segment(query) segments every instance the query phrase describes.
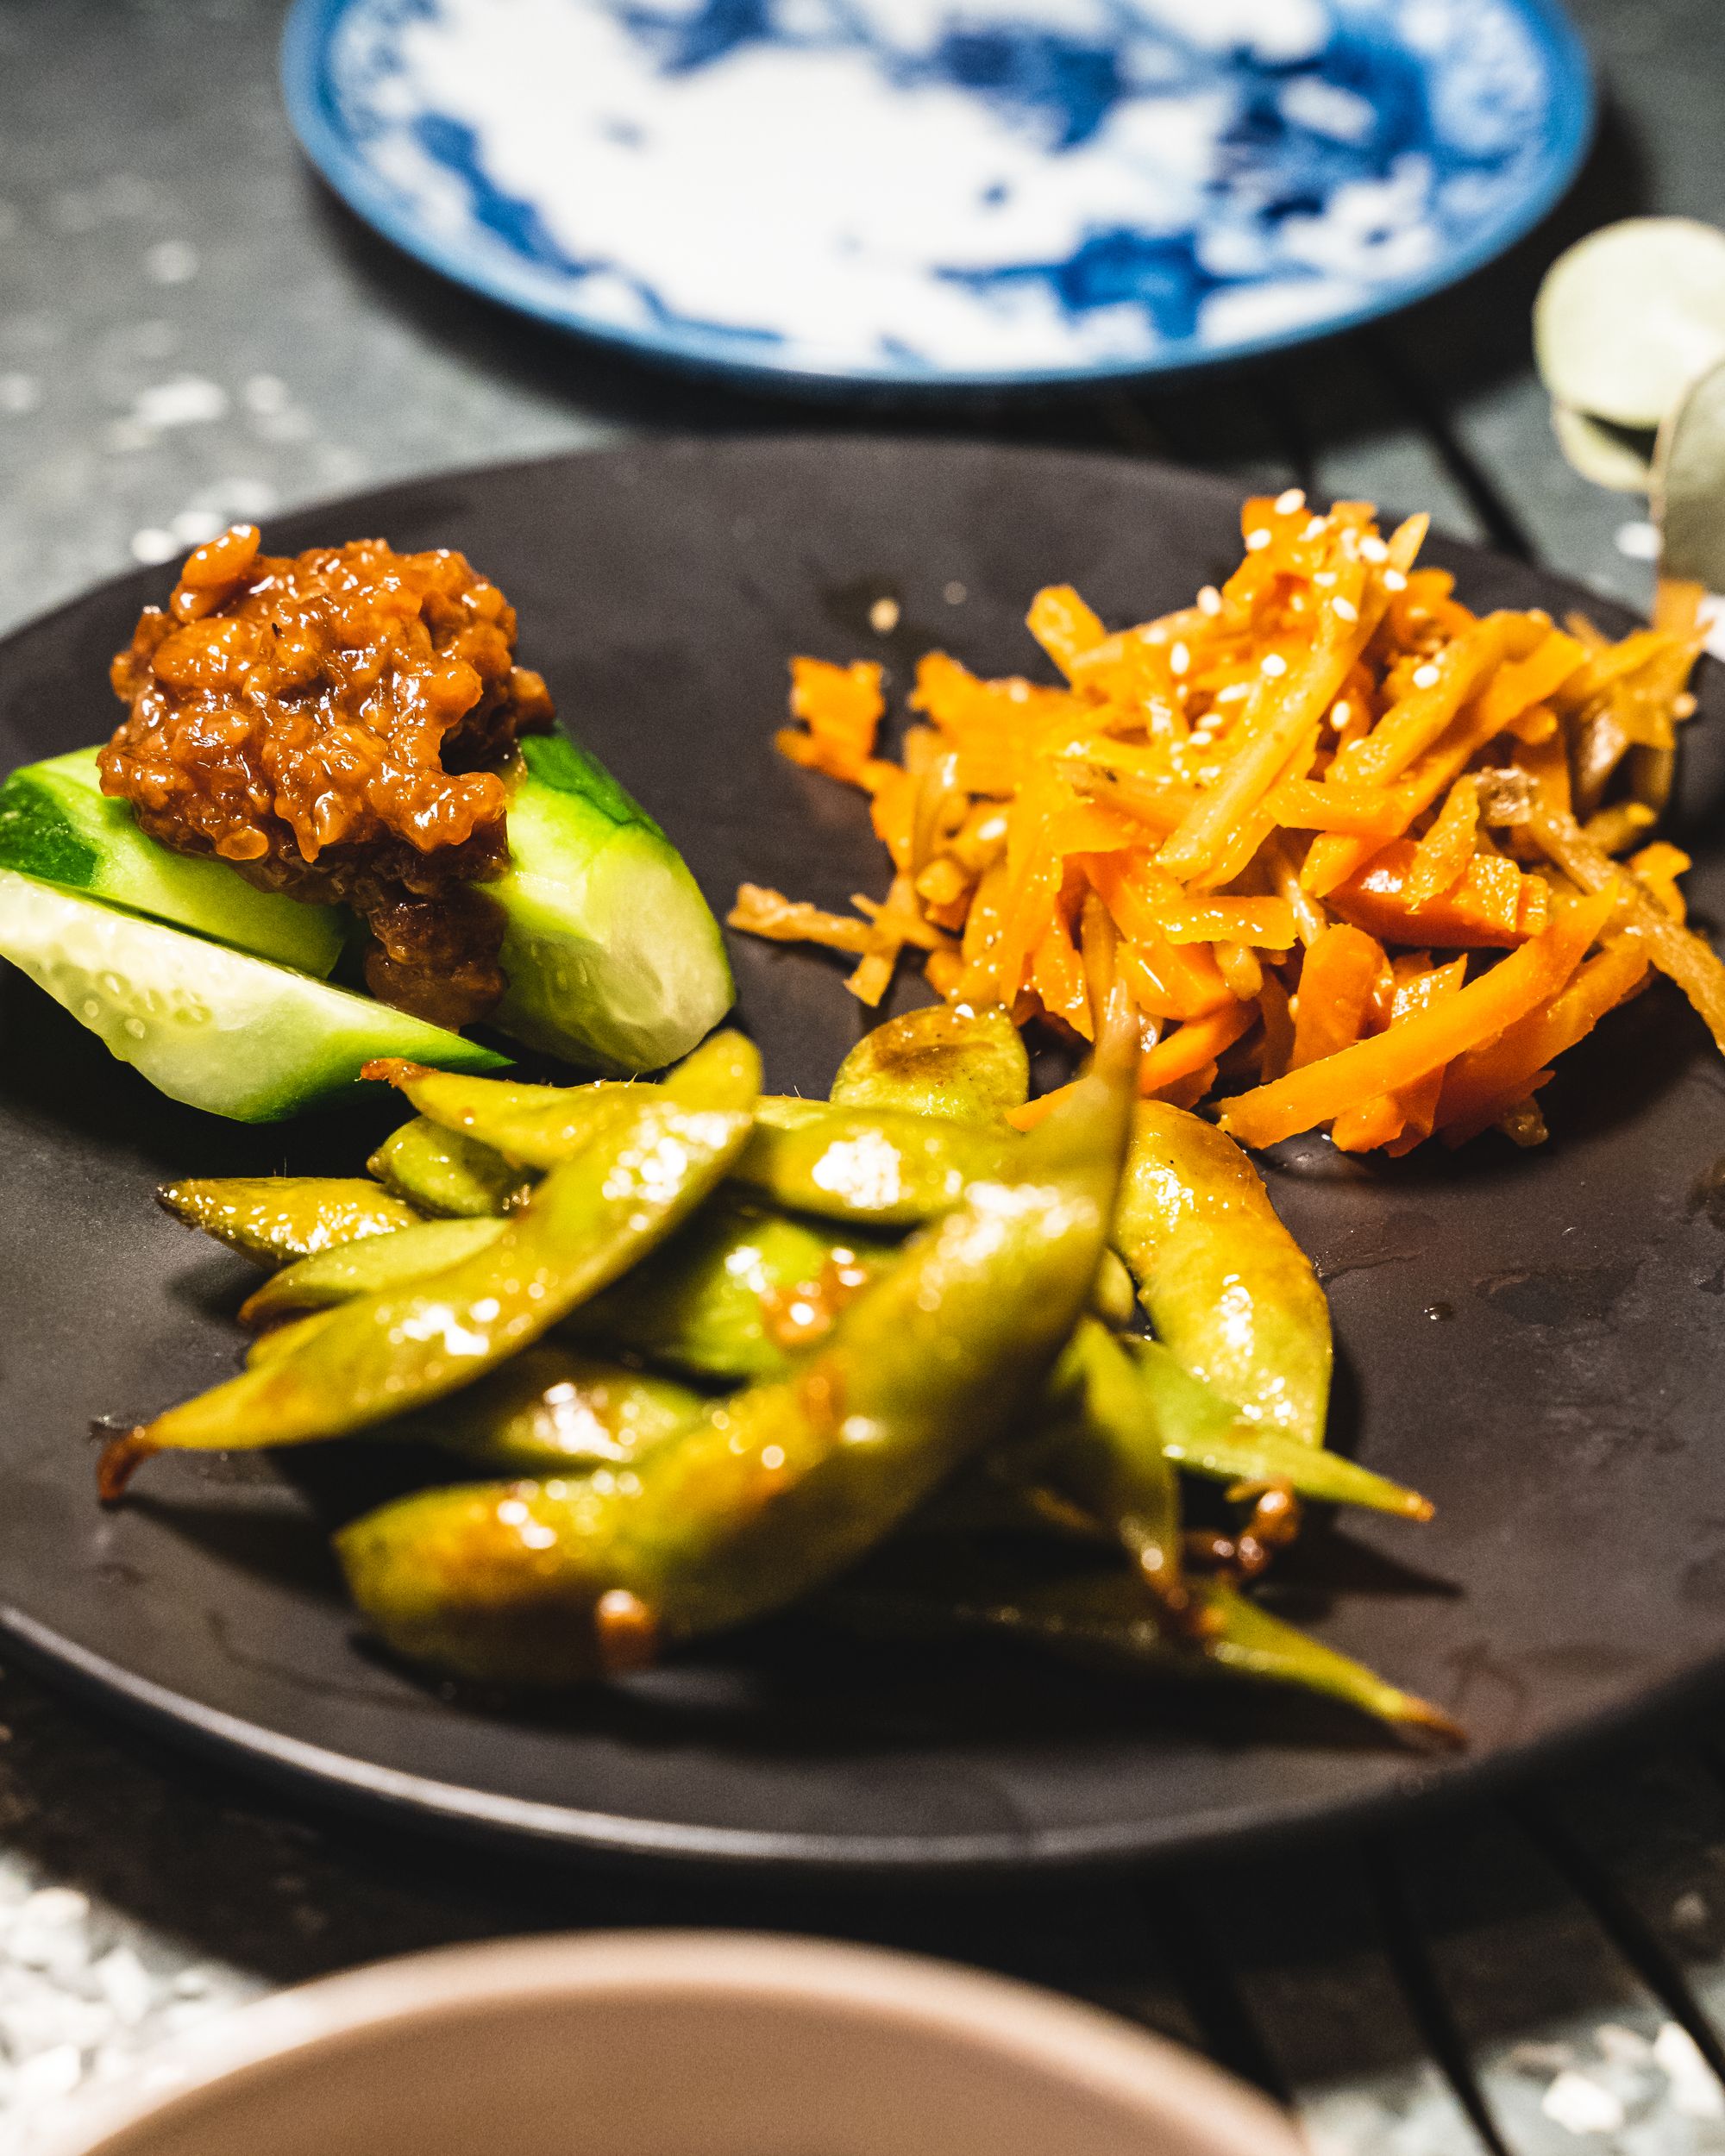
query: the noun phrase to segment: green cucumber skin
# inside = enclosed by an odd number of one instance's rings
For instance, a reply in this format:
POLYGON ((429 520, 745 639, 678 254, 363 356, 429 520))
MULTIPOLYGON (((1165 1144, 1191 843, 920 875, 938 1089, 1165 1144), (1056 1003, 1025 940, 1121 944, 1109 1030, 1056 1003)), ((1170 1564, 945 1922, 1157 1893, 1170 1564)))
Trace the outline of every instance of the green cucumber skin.
POLYGON ((21 768, 0 785, 0 866, 158 918, 246 951, 324 978, 332 970, 342 947, 344 924, 341 909, 312 906, 258 890, 224 862, 178 855, 139 830, 128 804, 102 793, 94 748, 21 768))
POLYGON ((273 1122, 359 1089, 361 1067, 374 1057, 400 1056, 459 1071, 496 1069, 507 1059, 443 1029, 293 970, 0 867, 0 956, 13 961, 109 1048, 168 1097, 234 1120, 273 1122))
POLYGON ((693 1049, 730 1009, 735 993, 721 931, 686 864, 662 830, 593 758, 561 734, 524 737, 518 762, 507 774, 510 867, 483 887, 505 915, 501 963, 508 987, 493 1023, 526 1044, 607 1075, 662 1069, 693 1049))

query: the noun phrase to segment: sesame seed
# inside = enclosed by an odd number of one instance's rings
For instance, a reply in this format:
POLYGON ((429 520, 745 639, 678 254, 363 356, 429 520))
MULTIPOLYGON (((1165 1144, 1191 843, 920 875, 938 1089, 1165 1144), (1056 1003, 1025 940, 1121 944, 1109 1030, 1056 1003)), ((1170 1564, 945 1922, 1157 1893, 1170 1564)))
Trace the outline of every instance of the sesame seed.
POLYGON ((1330 724, 1339 732, 1346 729, 1352 718, 1351 705, 1345 699, 1336 701, 1330 713, 1330 724))
POLYGON ((1388 547, 1382 539, 1375 535, 1370 535, 1361 542, 1360 551, 1362 557, 1369 562, 1377 565, 1386 562, 1389 558, 1388 547))
POLYGON ((1288 666, 1286 659, 1278 653, 1272 652, 1266 655, 1261 662, 1261 669, 1264 674, 1274 677, 1280 677, 1287 673, 1288 666))
POLYGON ((1268 528, 1259 528, 1247 533, 1245 542, 1247 550, 1253 552, 1264 549, 1270 544, 1272 536, 1268 528))
POLYGON ((1320 535, 1327 528, 1327 520, 1320 516, 1314 515, 1310 519, 1302 533, 1302 540, 1309 540, 1320 535))
POLYGON ((1245 682, 1237 682, 1226 686, 1218 693, 1215 701, 1219 705, 1231 704, 1245 699, 1251 694, 1250 685, 1245 682))
POLYGON ((869 618, 871 628, 879 635, 889 635, 897 628, 900 617, 900 603, 890 597, 883 597, 875 600, 869 609, 869 618))
POLYGON ((1292 515, 1305 506, 1306 498, 1302 490, 1295 487, 1288 489, 1276 498, 1274 505, 1275 513, 1283 516, 1292 515))
POLYGON ((1427 689, 1437 686, 1441 677, 1439 667, 1427 663, 1415 669, 1411 677, 1413 686, 1421 689, 1427 689))
POLYGON ((1196 604, 1201 612, 1211 617, 1218 615, 1222 610, 1222 600, 1220 592, 1213 586, 1206 586, 1200 590, 1197 595, 1196 604))
POLYGON ((1190 654, 1188 647, 1184 642, 1178 642, 1172 646, 1170 654, 1170 665, 1171 672, 1176 675, 1183 675, 1189 669, 1190 662, 1190 654))
POLYGON ((1393 592, 1401 592, 1407 588, 1408 580, 1405 574, 1398 569, 1391 567, 1384 571, 1383 580, 1386 589, 1393 592))
POLYGON ((1684 720, 1692 717, 1697 706, 1695 696, 1691 693, 1684 692, 1679 693, 1674 700, 1672 706, 1672 715, 1676 719, 1684 720))
POLYGON ((1338 617, 1346 623, 1357 623, 1358 619, 1358 608, 1346 597, 1338 595, 1330 601, 1332 610, 1338 617))
POLYGON ((1316 586, 1324 588, 1333 586, 1339 580, 1336 571, 1326 569, 1315 572, 1311 581, 1316 586))

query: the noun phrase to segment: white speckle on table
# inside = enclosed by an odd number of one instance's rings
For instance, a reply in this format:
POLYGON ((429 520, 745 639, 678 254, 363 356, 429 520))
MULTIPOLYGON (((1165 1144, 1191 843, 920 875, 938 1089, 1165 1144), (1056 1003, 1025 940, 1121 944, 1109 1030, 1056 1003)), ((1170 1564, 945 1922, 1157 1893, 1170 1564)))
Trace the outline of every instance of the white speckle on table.
POLYGON ((227 519, 215 511, 200 508, 191 508, 180 512, 172 519, 169 529, 177 547, 189 548, 204 544, 226 528, 227 519))
POLYGON ((114 454, 132 454, 154 448, 159 437, 154 429, 133 418, 126 418, 114 422, 105 432, 106 447, 114 454))
POLYGON ((77 2044, 67 2042, 35 2053, 15 2069, 12 2078, 12 2096, 16 2104, 41 2103, 68 2096, 77 2088, 83 2076, 83 2058, 77 2044))
POLYGON ((1575 2063, 1576 2053, 1572 2045, 1560 2042, 1524 2041, 1515 2045, 1508 2053, 1508 2064, 1517 2072, 1540 2077, 1557 2072, 1575 2063))
POLYGON ((9 417, 22 416, 34 411, 41 401, 41 384, 36 377, 22 372, 0 373, 0 413, 9 417))
POLYGON ((138 1954, 129 1946, 122 1944, 114 1947, 95 1964, 93 1972, 103 1995, 120 2024, 132 2028, 143 2021, 153 2003, 155 1988, 138 1954))
POLYGON ((1619 2098, 1583 2073, 1567 2069, 1555 2078, 1545 2093, 1540 2108, 1546 2115, 1571 2133, 1578 2135, 1615 2133, 1624 2123, 1624 2108, 1619 2098))
POLYGON ((1615 536, 1615 543, 1619 553, 1628 559, 1640 561, 1653 561, 1659 558, 1660 545, 1659 532, 1653 523, 1645 519, 1626 521, 1617 528, 1615 536))
POLYGON ((242 399, 248 411, 261 416, 277 414, 287 409, 291 400, 288 386, 280 377, 269 373, 258 373, 248 377, 242 386, 242 399))
POLYGON ((1635 2066, 1644 2065, 1653 2055, 1652 2046, 1647 2039, 1637 2031, 1618 2024, 1606 2023, 1599 2026, 1595 2034, 1602 2056, 1612 2064, 1635 2066))
POLYGON ((1684 2116, 1699 2119, 1725 2118, 1725 2091, 1689 2032, 1675 2022, 1666 2021, 1659 2029, 1652 2045, 1653 2059, 1669 2077, 1672 2107, 1684 2116))
POLYGON ((184 374, 141 390, 133 402, 133 417, 143 425, 161 429, 216 422, 226 417, 230 404, 226 392, 218 384, 197 375, 184 374))
POLYGON ((900 617, 900 608, 898 601, 889 597, 882 597, 874 602, 869 610, 869 618, 871 629, 879 636, 890 635, 898 626, 900 617))
POLYGON ((953 579, 944 586, 943 596, 947 605, 955 606, 965 603, 968 598, 968 587, 961 581, 953 579))
POLYGON ((134 532, 130 542, 130 551, 135 561, 148 565, 155 565, 170 561, 179 549, 172 530, 157 527, 146 527, 134 532))
POLYGON ((152 247, 145 256, 146 273, 154 282, 166 285, 173 285, 189 282, 197 276, 200 265, 197 248, 183 240, 167 240, 152 247))

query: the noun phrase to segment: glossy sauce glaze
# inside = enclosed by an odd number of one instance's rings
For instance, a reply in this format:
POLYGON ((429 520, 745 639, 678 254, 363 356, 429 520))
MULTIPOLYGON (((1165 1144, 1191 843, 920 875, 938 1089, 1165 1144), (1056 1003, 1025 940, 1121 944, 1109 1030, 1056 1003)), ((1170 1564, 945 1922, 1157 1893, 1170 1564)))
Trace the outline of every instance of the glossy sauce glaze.
POLYGON ((523 732, 548 726, 554 711, 543 679, 514 663, 517 618, 503 593, 449 548, 404 555, 372 539, 280 558, 261 555, 257 529, 239 525, 190 555, 166 609, 147 608, 110 674, 129 712, 100 757, 104 791, 130 800, 144 830, 179 851, 223 857, 258 886, 309 901, 348 903, 371 931, 366 979, 378 998, 452 1026, 484 1015, 501 993, 499 917, 473 887, 507 861, 504 787, 494 769, 523 732))

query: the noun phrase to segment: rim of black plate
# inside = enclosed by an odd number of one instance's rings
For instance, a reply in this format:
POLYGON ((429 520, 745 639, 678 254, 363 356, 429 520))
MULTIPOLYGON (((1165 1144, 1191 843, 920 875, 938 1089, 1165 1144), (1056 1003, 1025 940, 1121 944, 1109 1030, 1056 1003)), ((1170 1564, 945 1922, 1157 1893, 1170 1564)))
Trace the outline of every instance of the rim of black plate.
POLYGON ((284 28, 280 57, 282 91, 290 124, 310 162, 349 209, 396 248, 454 283, 526 317, 612 350, 733 381, 819 394, 853 387, 934 395, 960 391, 1035 389, 1194 373, 1319 342, 1380 320, 1463 281, 1532 230, 1565 193, 1591 146, 1597 111, 1596 89, 1587 51, 1560 0, 1504 0, 1535 36, 1550 72, 1552 95, 1540 161, 1521 194, 1473 237, 1424 273, 1384 285, 1360 305, 1266 334, 1211 347, 1184 338, 1150 358, 994 372, 918 368, 888 358, 867 367, 775 360, 763 348, 742 357, 734 338, 699 324, 668 321, 651 330, 637 329, 590 317, 574 301, 560 305, 533 277, 511 275, 497 260, 477 257, 423 228, 359 153, 334 116, 326 60, 335 30, 356 0, 295 0, 284 28))

